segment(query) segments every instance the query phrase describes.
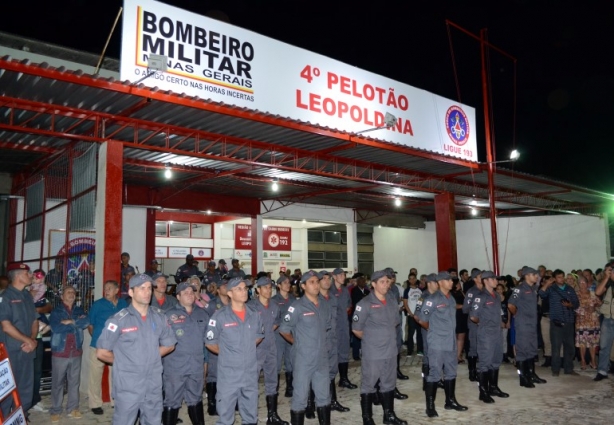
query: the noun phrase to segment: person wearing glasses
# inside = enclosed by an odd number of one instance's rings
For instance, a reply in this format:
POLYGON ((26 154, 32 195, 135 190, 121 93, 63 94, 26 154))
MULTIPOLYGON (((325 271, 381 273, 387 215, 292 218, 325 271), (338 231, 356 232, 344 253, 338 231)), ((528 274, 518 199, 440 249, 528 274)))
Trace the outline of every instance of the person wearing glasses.
POLYGON ((227 284, 227 292, 231 303, 218 311, 209 320, 206 336, 206 347, 213 353, 218 355, 217 405, 218 425, 233 425, 235 418, 235 406, 237 405, 243 424, 255 424, 259 421, 257 417, 258 407, 258 362, 253 360, 257 357, 257 347, 264 337, 264 329, 260 315, 246 306, 247 298, 247 284, 244 278, 236 277, 229 280, 227 284))

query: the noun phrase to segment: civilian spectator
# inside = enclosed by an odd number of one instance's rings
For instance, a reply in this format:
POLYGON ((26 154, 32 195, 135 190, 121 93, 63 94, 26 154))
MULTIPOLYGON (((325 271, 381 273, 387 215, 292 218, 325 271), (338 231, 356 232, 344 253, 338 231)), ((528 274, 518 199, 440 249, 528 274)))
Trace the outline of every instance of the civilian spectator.
MULTIPOLYGON (((107 280, 103 287, 103 298, 94 302, 89 312, 89 323, 88 330, 91 336, 91 340, 89 352, 89 365, 88 400, 90 409, 96 415, 103 415, 102 405, 101 384, 105 364, 96 357, 96 345, 99 338, 105 325, 106 320, 127 306, 126 300, 118 297, 119 291, 119 286, 117 282, 113 280, 107 280)), ((112 367, 108 364, 108 383, 109 389, 112 389, 112 367)))
POLYGON ((51 304, 45 296, 47 287, 44 282, 45 278, 45 272, 40 269, 34 270, 32 284, 30 287, 30 294, 32 295, 36 310, 38 314, 38 325, 39 331, 36 338, 37 342, 36 355, 34 361, 34 383, 32 403, 32 409, 36 411, 44 412, 48 411, 41 405, 40 386, 43 369, 44 345, 41 337, 50 330, 49 326, 49 322, 46 315, 51 312, 52 308, 51 304))
POLYGON ((579 289, 577 283, 577 279, 578 275, 570 273, 568 273, 565 278, 565 283, 575 290, 577 293, 579 289))
POLYGON ((608 377, 609 365, 609 358, 608 354, 613 350, 614 336, 614 301, 613 297, 614 289, 614 283, 612 280, 612 266, 609 264, 604 267, 602 280, 599 283, 595 291, 595 295, 601 297, 603 302, 600 308, 600 314, 603 315, 600 332, 600 346, 599 353, 598 373, 593 381, 600 381, 608 377))
POLYGON ((122 281, 120 286, 120 290, 119 294, 120 298, 126 299, 127 301, 130 299, 129 290, 129 282, 131 278, 135 276, 135 273, 133 269, 132 271, 128 271, 124 274, 122 276, 122 281))
POLYGON ((50 291, 55 294, 59 293, 64 281, 64 262, 63 258, 56 258, 53 269, 48 272, 45 278, 45 282, 50 291))
POLYGON ((133 276, 136 273, 135 268, 129 264, 130 258, 130 257, 129 253, 125 252, 124 251, 121 255, 121 274, 122 280, 125 280, 125 275, 131 272, 133 276))
POLYGON ((573 370, 573 359, 575 351, 574 346, 575 333, 574 318, 574 310, 579 307, 578 298, 574 289, 565 283, 565 275, 562 270, 558 269, 553 272, 555 284, 551 282, 547 283, 540 289, 539 294, 542 299, 548 299, 550 304, 550 337, 552 345, 552 355, 551 366, 553 376, 558 376, 561 366, 560 347, 563 346, 563 366, 565 374, 577 374, 573 370))
MULTIPOLYGON (((37 345, 36 337, 38 332, 38 316, 31 295, 23 289, 31 283, 32 277, 29 267, 25 264, 10 264, 7 268, 8 276, 10 284, 0 298, 0 321, 2 328, 0 335, 0 340, 6 348, 11 365, 15 382, 23 411, 27 413, 32 405, 32 399, 34 370, 33 363, 35 356, 37 345)), ((4 419, 8 417, 13 407, 13 397, 6 397, 1 404, 2 411, 4 419)))
POLYGON ((407 346, 407 355, 409 356, 413 354, 414 350, 414 336, 416 333, 417 351, 420 355, 423 351, 421 335, 419 329, 420 327, 414 319, 414 317, 417 301, 422 297, 422 292, 417 285, 417 276, 411 272, 408 277, 407 286, 403 293, 403 300, 405 316, 408 318, 407 325, 408 330, 405 342, 407 346))
POLYGON ((74 283, 77 290, 78 297, 76 303, 85 309, 89 309, 94 300, 94 291, 95 285, 94 281, 95 277, 95 262, 93 260, 89 262, 89 267, 81 269, 74 283))
POLYGON ((601 302, 594 292, 589 291, 589 286, 586 278, 582 274, 579 278, 579 290, 578 295, 579 303, 579 307, 576 311, 576 321, 575 325, 576 333, 575 345, 579 348, 581 361, 581 369, 585 371, 586 367, 585 354, 587 348, 589 349, 590 357, 590 365, 593 370, 597 368, 595 360, 595 350, 599 343, 600 329, 598 308, 601 304, 601 302))
POLYGON ((464 313, 462 308, 465 301, 465 295, 462 290, 463 284, 459 279, 453 279, 454 286, 451 292, 452 296, 455 298, 456 304, 456 326, 455 331, 457 342, 457 357, 458 363, 465 363, 463 356, 464 344, 468 329, 468 314, 464 313))
POLYGON ((587 282, 589 292, 594 292, 596 288, 596 282, 592 270, 587 268, 583 270, 581 274, 583 275, 587 282))
POLYGON ((75 305, 76 291, 72 286, 66 286, 62 293, 62 303, 53 309, 50 316, 50 325, 53 333, 51 341, 52 363, 52 387, 51 391, 52 403, 50 410, 52 424, 59 422, 64 396, 64 385, 66 384, 68 398, 66 408, 67 415, 75 420, 83 417, 79 411, 79 392, 82 354, 83 330, 89 326, 89 319, 82 307, 75 305))
MULTIPOLYGON (((552 347, 550 336, 550 303, 548 298, 540 298, 539 301, 541 304, 541 309, 540 330, 543 337, 543 349, 544 363, 540 366, 545 367, 551 367, 552 347)), ((552 275, 544 275, 542 278, 542 287, 547 283, 551 284, 555 281, 552 275)))

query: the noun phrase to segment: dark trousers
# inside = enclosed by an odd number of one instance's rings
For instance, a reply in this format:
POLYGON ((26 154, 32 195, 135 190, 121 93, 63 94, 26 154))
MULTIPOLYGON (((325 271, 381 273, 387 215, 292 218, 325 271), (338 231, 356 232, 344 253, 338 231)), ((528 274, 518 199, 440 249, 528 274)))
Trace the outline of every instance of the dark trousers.
POLYGON ((42 339, 37 339, 38 344, 36 350, 36 356, 34 360, 34 382, 32 402, 32 407, 41 401, 40 390, 41 381, 43 369, 44 344, 42 339))
POLYGON ((406 341, 407 349, 407 354, 409 355, 413 353, 414 349, 414 343, 413 338, 415 333, 418 331, 418 335, 417 336, 416 341, 418 345, 418 351, 421 351, 421 334, 419 331, 419 326, 416 322, 413 317, 407 316, 408 333, 406 341))
POLYGON ((570 373, 573 369, 573 359, 575 352, 575 327, 573 321, 570 323, 566 323, 561 326, 558 326, 551 322, 550 331, 550 335, 552 346, 552 353, 551 366, 553 372, 559 372, 561 368, 561 359, 560 354, 561 344, 563 347, 563 360, 562 364, 565 373, 570 373))
POLYGON ((353 358, 354 360, 358 360, 360 359, 361 339, 356 337, 357 336, 352 335, 351 340, 352 352, 353 358))

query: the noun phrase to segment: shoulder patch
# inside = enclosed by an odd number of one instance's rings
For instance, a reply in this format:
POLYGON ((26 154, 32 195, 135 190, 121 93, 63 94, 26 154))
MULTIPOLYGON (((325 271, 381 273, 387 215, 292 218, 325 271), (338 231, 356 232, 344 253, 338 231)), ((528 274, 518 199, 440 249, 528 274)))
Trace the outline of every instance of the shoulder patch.
POLYGON ((472 294, 471 292, 467 294, 468 299, 469 298, 472 298, 473 296, 473 292, 472 294))
POLYGON ((284 317, 284 321, 287 322, 289 322, 291 318, 289 314, 286 314, 284 317))
POLYGON ((426 304, 428 306, 432 306, 433 305, 431 301, 427 301, 426 304))
POLYGON ((210 319, 209 324, 209 326, 215 327, 216 325, 216 321, 212 319, 210 319))
POLYGON ((480 302, 480 298, 478 297, 479 298, 475 298, 474 302, 478 302, 479 303, 480 302))
POLYGON ((109 325, 107 327, 108 330, 112 332, 115 332, 117 329, 118 328, 116 324, 112 323, 109 323, 109 325))
POLYGON ((513 292, 518 293, 520 292, 520 289, 519 288, 515 288, 514 287, 513 292))
POLYGON ((476 310, 480 307, 479 306, 478 304, 474 304, 473 307, 474 310, 476 310))
POLYGON ((125 309, 123 309, 117 313, 117 316, 120 318, 122 318, 128 314, 128 310, 124 308, 125 309))
POLYGON ((359 320, 359 319, 358 315, 354 315, 353 317, 353 321, 356 322, 360 321, 359 320))
POLYGON ((355 310, 357 311, 361 311, 362 310, 361 306, 357 305, 355 310))
POLYGON ((214 338, 214 334, 213 331, 210 330, 208 331, 206 336, 207 340, 212 340, 214 338))
POLYGON ((295 310, 294 307, 290 306, 288 309, 288 312, 292 313, 295 310))

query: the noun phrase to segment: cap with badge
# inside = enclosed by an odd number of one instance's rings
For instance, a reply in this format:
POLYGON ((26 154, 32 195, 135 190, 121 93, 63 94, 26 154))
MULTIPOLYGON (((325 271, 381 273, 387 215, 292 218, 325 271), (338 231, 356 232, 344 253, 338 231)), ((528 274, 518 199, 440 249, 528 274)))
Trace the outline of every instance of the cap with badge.
POLYGON ((186 281, 178 284, 176 288, 176 294, 178 294, 182 291, 188 288, 192 288, 194 291, 194 286, 193 286, 189 283, 186 281))
POLYGON ((316 277, 319 279, 320 279, 319 274, 313 270, 309 270, 301 276, 300 283, 305 283, 308 279, 312 277, 316 277))
POLYGON ((449 272, 445 271, 440 271, 437 275, 437 281, 450 280, 452 279, 452 277, 449 272))
POLYGON ((491 278, 495 278, 496 280, 497 276, 491 271, 483 271, 482 274, 482 278, 483 280, 491 278))
POLYGON ((22 263, 13 263, 9 265, 8 265, 6 270, 8 272, 16 270, 23 270, 30 271, 30 267, 26 264, 22 263))
POLYGON ((538 274, 537 270, 527 266, 524 266, 521 271, 521 275, 524 276, 530 274, 538 274))
POLYGON ((332 275, 335 276, 341 274, 346 274, 346 273, 343 269, 339 268, 337 268, 333 270, 332 275))
POLYGON ((140 286, 145 283, 148 282, 152 282, 152 278, 145 274, 138 274, 130 278, 129 283, 129 288, 132 288, 140 286))
POLYGON ((438 274, 434 273, 430 273, 426 278, 426 282, 438 282, 438 274))
POLYGON ((384 270, 378 270, 380 271, 375 271, 371 276, 371 281, 373 282, 377 282, 380 278, 385 277, 390 277, 388 273, 384 270))
POLYGON ((256 282, 256 286, 261 287, 261 286, 265 286, 271 284, 272 281, 267 276, 263 276, 259 278, 258 278, 256 282))
POLYGON ((230 279, 227 284, 227 290, 229 291, 238 286, 239 286, 239 284, 243 282, 244 283, 247 285, 247 283, 245 279, 241 277, 235 277, 231 279, 230 279))

